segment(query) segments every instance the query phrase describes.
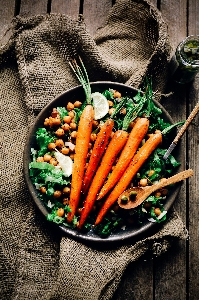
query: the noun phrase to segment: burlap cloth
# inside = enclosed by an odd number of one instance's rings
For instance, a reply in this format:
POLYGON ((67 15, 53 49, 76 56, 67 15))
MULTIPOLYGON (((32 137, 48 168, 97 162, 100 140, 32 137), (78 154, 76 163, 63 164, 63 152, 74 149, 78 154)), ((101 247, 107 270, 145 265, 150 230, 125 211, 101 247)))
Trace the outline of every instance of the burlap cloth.
POLYGON ((0 99, 1 103, 0 116, 1 133, 0 138, 0 165, 1 217, 0 221, 1 247, 0 257, 1 299, 85 299, 110 299, 114 293, 125 269, 129 263, 136 260, 148 251, 152 253, 156 243, 161 254, 176 240, 186 237, 184 226, 180 218, 172 211, 167 222, 155 233, 138 241, 133 240, 123 245, 114 246, 105 249, 83 244, 73 240, 52 229, 48 222, 44 219, 35 206, 30 196, 23 177, 23 149, 29 127, 34 120, 36 114, 51 100, 60 93, 78 84, 67 62, 67 57, 72 53, 78 52, 82 57, 86 66, 91 81, 102 80, 109 80, 123 82, 138 87, 146 73, 152 73, 154 88, 162 92, 165 84, 169 54, 166 25, 157 11, 145 1, 131 1, 119 0, 111 11, 106 24, 97 33, 96 37, 92 38, 87 32, 83 21, 77 20, 72 20, 67 16, 55 15, 37 16, 30 18, 16 18, 11 29, 14 33, 8 43, 1 49, 0 60, 0 99))

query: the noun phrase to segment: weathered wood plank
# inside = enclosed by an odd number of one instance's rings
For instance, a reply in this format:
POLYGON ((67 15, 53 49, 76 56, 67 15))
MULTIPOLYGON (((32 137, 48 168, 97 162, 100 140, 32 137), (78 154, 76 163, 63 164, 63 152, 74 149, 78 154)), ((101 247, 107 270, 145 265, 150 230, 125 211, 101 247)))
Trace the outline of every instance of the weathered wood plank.
POLYGON ((72 17, 73 18, 77 18, 79 13, 80 7, 80 0, 70 0, 66 1, 62 0, 52 0, 51 5, 51 13, 55 13, 66 14, 72 17))
MULTIPOLYGON (((164 255, 164 258, 157 259, 154 271, 154 281, 155 279, 154 291, 155 299, 167 300, 168 299, 186 299, 186 241, 181 241, 176 251, 173 249, 164 255), (175 281, 172 279, 175 278, 175 281)), ((160 9, 164 19, 168 25, 168 31, 172 48, 171 55, 172 56, 179 42, 185 38, 187 34, 187 25, 186 21, 187 19, 186 0, 175 1, 169 0, 167 1, 160 1, 160 9)), ((173 92, 173 95, 168 98, 163 98, 161 102, 173 118, 174 122, 182 120, 186 118, 186 87, 178 85, 170 80, 168 84, 167 92, 173 92)), ((175 202, 174 206, 176 210, 185 223, 186 221, 186 183, 183 183, 180 193, 175 202)), ((184 155, 180 159, 183 165, 185 166, 186 156, 186 139, 184 135, 179 145, 185 149, 184 155)))
POLYGON ((163 0, 161 1, 160 2, 160 8, 164 18, 167 22, 169 26, 168 25, 168 30, 173 51, 171 52, 173 53, 177 45, 186 37, 187 33, 187 22, 186 24, 187 16, 187 9, 186 0, 172 1, 174 0, 163 0))
POLYGON ((199 33, 199 16, 198 18, 199 12, 199 1, 197 0, 193 0, 188 2, 189 5, 188 10, 189 14, 188 23, 188 35, 198 35, 199 33))
MULTIPOLYGON (((198 187, 199 177, 198 179, 199 169, 198 163, 199 159, 199 141, 198 136, 199 116, 197 115, 194 121, 195 125, 191 125, 188 130, 188 158, 189 166, 194 169, 194 178, 191 178, 189 188, 188 190, 189 194, 189 213, 187 217, 189 224, 188 226, 189 230, 189 253, 188 260, 189 264, 188 273, 189 276, 187 281, 188 285, 187 290, 189 299, 197 299, 199 294, 199 288, 198 284, 199 274, 199 257, 198 234, 199 223, 198 212, 199 214, 198 204, 199 192, 198 187)), ((188 2, 188 35, 195 35, 199 34, 199 4, 198 0, 193 0, 188 2)), ((188 108, 189 114, 199 100, 199 73, 194 80, 193 84, 190 84, 190 88, 188 96, 188 108)))
POLYGON ((11 32, 7 31, 9 29, 10 25, 15 13, 15 0, 8 0, 3 3, 3 5, 0 5, 0 46, 4 45, 7 41, 9 38, 11 34, 11 32))
MULTIPOLYGON (((199 287, 198 283, 199 277, 199 246, 198 242, 199 230, 199 208, 198 204, 199 194, 198 184, 199 180, 199 167, 198 163, 199 159, 199 139, 198 135, 199 119, 199 115, 197 115, 194 120, 195 125, 191 125, 188 129, 188 157, 189 167, 193 168, 194 172, 194 177, 190 181, 189 190, 188 188, 189 196, 189 212, 188 216, 189 224, 189 258, 188 256, 189 266, 188 291, 189 299, 198 299, 199 291, 199 287)), ((190 87, 189 98, 189 103, 188 101, 189 108, 189 112, 191 111, 199 100, 199 76, 197 75, 196 79, 190 87)))
POLYGON ((112 5, 112 1, 110 0, 92 1, 88 0, 84 0, 83 11, 83 13, 85 21, 87 27, 87 31, 92 35, 94 35, 97 29, 104 24, 105 21, 110 9, 111 9, 112 5))
POLYGON ((21 0, 20 9, 20 15, 26 16, 27 17, 39 14, 45 14, 47 13, 48 1, 49 0, 41 0, 43 1, 37 0, 32 1, 26 0, 21 0))

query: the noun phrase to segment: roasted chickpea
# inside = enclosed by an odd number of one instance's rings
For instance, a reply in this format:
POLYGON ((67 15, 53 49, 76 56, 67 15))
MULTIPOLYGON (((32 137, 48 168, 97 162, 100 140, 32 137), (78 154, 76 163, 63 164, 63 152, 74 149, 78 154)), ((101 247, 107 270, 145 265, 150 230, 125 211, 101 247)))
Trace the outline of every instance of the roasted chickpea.
POLYGON ((70 192, 70 188, 66 186, 66 187, 63 188, 62 192, 65 194, 69 194, 70 192))
POLYGON ((139 185, 143 187, 147 186, 148 182, 147 178, 142 178, 141 180, 140 178, 139 185))
POLYGON ((44 126, 49 126, 50 124, 49 118, 46 118, 44 122, 44 126))
POLYGON ((72 130, 76 130, 77 126, 78 125, 74 122, 72 122, 70 123, 70 127, 72 130))
POLYGON ((83 102, 77 101, 74 102, 74 107, 77 108, 81 107, 82 103, 83 102))
POLYGON ((49 143, 48 145, 48 149, 51 151, 55 149, 56 148, 56 144, 54 143, 49 143))
POLYGON ((108 100, 108 104, 110 108, 111 107, 114 105, 113 101, 108 100))
POLYGON ((90 139, 91 142, 94 142, 96 140, 97 136, 95 133, 92 133, 90 139))
POLYGON ((114 93, 113 97, 116 98, 121 98, 121 93, 117 91, 114 91, 114 93))
POLYGON ((70 127, 68 123, 64 123, 61 127, 64 131, 69 131, 70 129, 70 127))
POLYGON ((64 115, 63 121, 68 124, 71 122, 71 116, 69 115, 65 116, 64 115))
POLYGON ((160 191, 156 191, 154 195, 156 198, 162 197, 161 196, 161 192, 160 191))
POLYGON ((61 139, 57 139, 55 142, 56 147, 61 148, 64 146, 64 141, 61 139))
POLYGON ((115 110, 115 108, 110 108, 108 112, 110 116, 111 115, 112 115, 115 110))
POLYGON ((77 135, 77 131, 75 131, 71 132, 71 136, 70 134, 71 138, 76 139, 77 135))
POLYGON ((65 205, 68 205, 69 203, 69 199, 67 198, 63 198, 63 202, 61 202, 65 205))
POLYGON ((57 211, 57 215, 60 217, 63 217, 65 213, 63 208, 59 208, 57 211))
POLYGON ((155 171, 156 170, 150 170, 148 173, 148 175, 149 177, 153 175, 154 175, 155 171))
POLYGON ((70 111, 74 109, 74 104, 72 102, 68 102, 67 106, 66 107, 68 111, 70 111))
POLYGON ((158 216, 162 213, 161 212, 160 208, 156 208, 155 207, 154 212, 156 215, 157 216, 158 216))
POLYGON ((68 115, 71 117, 72 120, 75 116, 75 112, 73 111, 69 111, 68 115))
POLYGON ((56 198, 60 198, 62 194, 63 193, 59 190, 55 190, 57 191, 54 191, 53 197, 56 198))
POLYGON ((53 119, 53 125, 55 126, 59 126, 61 123, 61 119, 57 117, 53 119))
POLYGON ((92 125, 95 130, 98 126, 99 124, 99 122, 97 120, 93 120, 92 125))
POLYGON ((64 128, 58 128, 55 133, 58 137, 60 137, 64 135, 65 133, 63 129, 64 128))
POLYGON ((74 153, 71 153, 70 156, 71 159, 74 160, 74 153))
POLYGON ((35 160, 38 162, 44 162, 44 158, 43 157, 39 157, 35 160))
POLYGON ((147 209, 151 208, 151 202, 145 202, 143 206, 144 206, 145 209, 147 209))
POLYGON ((55 166, 58 164, 57 160, 55 158, 51 158, 50 163, 51 164, 55 166))
POLYGON ((120 114, 125 115, 126 115, 126 108, 122 108, 120 111, 120 114))
POLYGON ((52 117, 55 118, 57 117, 58 113, 57 109, 55 108, 53 108, 53 110, 51 114, 52 117))
POLYGON ((40 186, 40 192, 44 194, 46 193, 46 187, 42 186, 41 188, 40 186))
POLYGON ((49 162, 52 157, 50 154, 45 154, 43 158, 45 162, 49 162))
POLYGON ((70 151, 69 148, 65 147, 64 146, 61 150, 61 153, 65 155, 68 155, 70 151))

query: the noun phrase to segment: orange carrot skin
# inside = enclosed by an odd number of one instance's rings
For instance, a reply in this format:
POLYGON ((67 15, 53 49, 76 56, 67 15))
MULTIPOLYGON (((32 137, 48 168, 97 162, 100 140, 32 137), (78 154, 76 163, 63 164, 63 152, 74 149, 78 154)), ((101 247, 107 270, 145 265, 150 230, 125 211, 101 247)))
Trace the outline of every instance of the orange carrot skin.
POLYGON ((76 212, 79 203, 82 184, 84 174, 84 170, 86 162, 91 134, 92 130, 92 124, 94 116, 94 111, 92 106, 91 105, 87 105, 84 109, 80 118, 77 135, 76 141, 74 161, 72 175, 71 186, 71 190, 69 203, 70 211, 67 216, 67 220, 70 224, 76 212))
POLYGON ((119 131, 116 131, 112 139, 109 144, 107 149, 104 155, 93 180, 89 189, 88 194, 84 203, 84 205, 80 218, 78 228, 81 229, 93 206, 96 199, 97 194, 102 186, 114 163, 119 153, 124 146, 127 141, 128 137, 128 133, 127 132, 122 130, 117 130, 119 131))
POLYGON ((83 194, 85 194, 88 192, 89 186, 92 180, 98 166, 100 160, 108 143, 114 125, 114 121, 112 119, 108 119, 103 125, 101 128, 100 132, 98 133, 97 138, 94 145, 90 159, 84 177, 83 181, 82 190, 83 194))
POLYGON ((101 222, 103 218, 110 208, 117 200, 120 195, 124 192, 131 182, 133 178, 136 174, 140 168, 150 155, 162 141, 162 136, 161 132, 159 132, 150 136, 150 137, 146 142, 140 149, 134 157, 130 164, 116 186, 115 187, 106 200, 99 213, 96 220, 95 225, 97 225, 101 222))
POLYGON ((102 188, 97 198, 97 200, 98 200, 104 197, 115 185, 121 177, 122 175, 125 171, 131 161, 141 142, 148 130, 149 124, 149 120, 146 118, 139 118, 129 135, 128 141, 123 149, 118 161, 107 181, 102 188))

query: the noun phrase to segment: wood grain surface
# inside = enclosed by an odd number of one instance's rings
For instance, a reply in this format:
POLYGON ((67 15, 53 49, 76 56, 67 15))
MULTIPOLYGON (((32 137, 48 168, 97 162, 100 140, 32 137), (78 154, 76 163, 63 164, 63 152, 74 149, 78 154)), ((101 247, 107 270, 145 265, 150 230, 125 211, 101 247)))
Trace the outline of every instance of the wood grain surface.
MULTIPOLYGON (((199 136, 198 132, 199 120, 199 115, 197 115, 180 142, 185 151, 181 158, 181 162, 186 169, 190 168, 194 170, 195 175, 188 181, 183 183, 180 193, 174 205, 176 210, 186 225, 189 232, 189 238, 184 241, 180 241, 178 245, 175 249, 171 249, 162 256, 152 259, 145 257, 127 268, 120 284, 112 300, 150 300, 154 299, 159 300, 195 300, 199 299, 199 208, 199 191, 198 187, 199 177, 199 136)), ((7 32, 13 17, 18 14, 28 16, 37 14, 56 13, 67 14, 77 19, 79 13, 83 14, 87 29, 90 34, 94 35, 96 31, 105 21, 110 9, 115 1, 107 0, 50 0, 8 0, 6 1, 0 0, 0 30, 1 46, 5 43, 9 37, 9 32, 7 32)), ((181 41, 188 35, 199 34, 199 0, 181 0, 177 1, 173 0, 152 0, 151 2, 160 10, 164 19, 168 25, 168 30, 173 54, 177 45, 181 41)), ((167 110, 175 121, 185 120, 189 115, 199 100, 199 75, 197 75, 193 83, 185 85, 179 85, 169 80, 166 93, 173 93, 167 97, 162 97, 161 103, 167 110)))

